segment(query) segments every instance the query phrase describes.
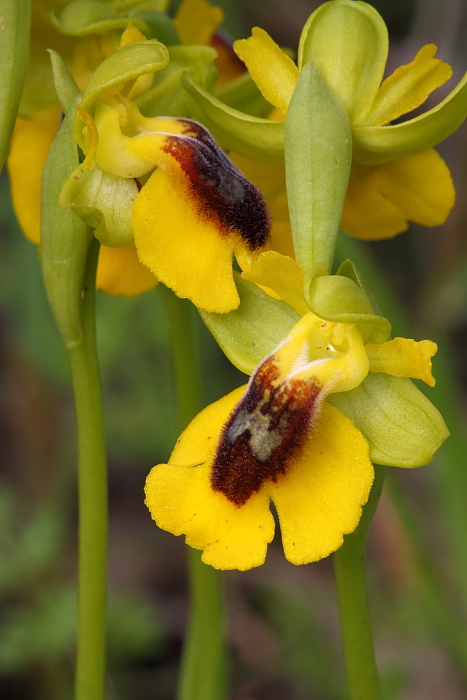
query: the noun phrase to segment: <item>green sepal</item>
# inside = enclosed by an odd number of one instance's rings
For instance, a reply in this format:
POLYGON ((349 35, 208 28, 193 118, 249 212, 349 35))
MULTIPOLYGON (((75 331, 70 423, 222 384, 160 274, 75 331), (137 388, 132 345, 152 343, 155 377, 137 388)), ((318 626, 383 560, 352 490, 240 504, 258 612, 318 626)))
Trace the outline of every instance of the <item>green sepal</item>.
POLYGON ((348 417, 362 433, 369 444, 371 460, 377 464, 400 467, 414 467, 421 466, 431 461, 434 453, 448 436, 449 432, 440 413, 413 383, 410 379, 370 372, 361 385, 351 391, 331 394, 327 397, 328 401, 348 417))
POLYGON ((286 303, 272 298, 252 282, 243 279, 238 273, 234 272, 235 280, 240 298, 240 304, 237 309, 226 314, 219 314, 198 310, 205 324, 229 360, 242 372, 251 375, 259 363, 275 349, 284 339, 293 327, 301 318, 300 314, 286 303))
MULTIPOLYGON (((155 39, 142 42, 133 42, 123 47, 105 59, 94 71, 85 90, 80 104, 82 108, 90 112, 101 94, 113 88, 121 88, 126 82, 134 80, 143 75, 163 69, 169 61, 169 55, 166 47, 155 39)), ((77 112, 74 121, 74 135, 79 145, 83 146, 82 122, 77 112)))
POLYGON ((330 271, 333 262, 336 242, 349 178, 352 156, 352 143, 349 119, 340 99, 323 78, 315 65, 309 61, 301 71, 289 106, 285 129, 285 160, 288 203, 296 261, 304 270, 315 267, 324 267, 330 271))
POLYGON ((135 10, 128 13, 128 16, 134 25, 134 17, 144 22, 150 30, 150 36, 147 35, 147 38, 154 38, 167 46, 181 44, 181 42, 178 31, 170 17, 163 12, 153 11, 141 11, 135 10))
POLYGON ((161 116, 190 117, 191 113, 190 105, 191 99, 182 85, 182 76, 186 73, 192 76, 194 80, 208 90, 212 90, 218 77, 218 72, 214 64, 217 53, 212 47, 197 45, 191 46, 174 46, 168 47, 169 59, 168 65, 156 73, 153 86, 136 98, 135 102, 143 115, 152 117, 161 116))
POLYGON ((30 36, 31 14, 31 0, 2 0, 0 8, 1 15, 0 22, 1 38, 0 47, 0 173, 3 167, 8 151, 11 136, 18 110, 25 76, 28 63, 30 36))
POLYGON ((284 122, 258 118, 243 113, 224 104, 199 86, 185 74, 182 79, 184 86, 193 99, 198 109, 193 116, 206 125, 216 138, 226 147, 240 154, 255 160, 272 163, 283 164, 283 155, 285 126, 284 122))
MULTIPOLYGON (((91 34, 101 33, 115 29, 124 29, 129 25, 130 21, 128 17, 123 17, 109 4, 93 0, 74 0, 60 12, 53 11, 50 16, 52 25, 62 34, 70 36, 83 36, 91 34)), ((143 19, 132 15, 131 23, 147 36, 151 33, 150 28, 143 19)))
POLYGON ((42 180, 41 219, 41 260, 45 285, 50 305, 65 346, 69 348, 82 340, 82 330, 80 314, 82 284, 89 242, 92 238, 90 230, 72 211, 61 209, 58 202, 61 189, 64 183, 79 165, 78 149, 72 134, 73 106, 68 112, 50 149, 44 168, 42 180))
POLYGON ((397 124, 384 126, 357 126, 353 128, 354 148, 354 158, 359 162, 365 164, 378 164, 410 156, 431 148, 435 146, 456 131, 467 117, 467 72, 456 87, 445 99, 432 109, 412 119, 397 124))
POLYGON ((131 222, 133 204, 138 192, 135 180, 131 178, 126 179, 106 174, 97 167, 90 169, 82 165, 75 170, 62 189, 59 200, 61 208, 70 208, 89 226, 95 229, 95 235, 103 245, 111 247, 119 247, 132 244, 134 239, 131 222))
POLYGON ((252 116, 263 118, 267 117, 271 113, 272 108, 269 102, 265 99, 248 72, 244 73, 215 91, 215 97, 227 106, 252 116))
POLYGON ((305 286, 304 295, 311 311, 321 318, 331 322, 356 324, 360 331, 365 343, 381 343, 387 341, 391 332, 391 325, 388 320, 376 313, 370 300, 362 288, 352 279, 346 276, 336 275, 328 276, 318 270, 317 274, 309 273, 304 280, 305 286))
POLYGON ((48 49, 50 56, 52 67, 54 82, 56 92, 64 112, 66 113, 70 107, 77 99, 80 95, 80 91, 66 65, 60 55, 52 49, 48 49))
POLYGON ((349 0, 334 0, 321 5, 310 17, 303 28, 300 40, 298 54, 298 65, 300 70, 310 61, 317 65, 326 82, 335 90, 345 105, 352 123, 363 120, 369 112, 382 81, 388 54, 388 33, 385 23, 377 11, 370 4, 349 0))

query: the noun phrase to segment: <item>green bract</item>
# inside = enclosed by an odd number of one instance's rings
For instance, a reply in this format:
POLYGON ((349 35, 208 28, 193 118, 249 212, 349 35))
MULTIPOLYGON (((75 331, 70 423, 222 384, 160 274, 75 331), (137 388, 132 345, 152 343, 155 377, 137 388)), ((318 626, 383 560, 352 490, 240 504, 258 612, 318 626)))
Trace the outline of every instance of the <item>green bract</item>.
POLYGON ((81 292, 88 248, 92 235, 90 230, 71 210, 62 210, 58 203, 60 191, 65 181, 78 166, 78 151, 72 132, 73 105, 69 110, 51 147, 43 172, 41 212, 41 253, 44 281, 52 311, 67 350, 82 339, 81 310, 81 292))
POLYGON ((349 120, 340 100, 330 85, 323 79, 318 68, 309 62, 301 72, 292 97, 287 115, 285 134, 285 160, 288 203, 296 261, 304 270, 320 265, 330 270, 333 262, 335 246, 350 173, 352 145, 349 120))

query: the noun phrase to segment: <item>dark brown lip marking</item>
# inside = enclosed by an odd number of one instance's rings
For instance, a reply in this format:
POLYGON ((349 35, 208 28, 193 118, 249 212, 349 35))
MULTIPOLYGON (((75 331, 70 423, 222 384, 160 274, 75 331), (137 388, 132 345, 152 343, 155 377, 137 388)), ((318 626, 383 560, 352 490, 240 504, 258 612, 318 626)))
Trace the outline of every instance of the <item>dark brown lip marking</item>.
POLYGON ((243 506, 254 492, 258 491, 266 479, 276 482, 279 475, 285 474, 293 456, 302 445, 317 415, 322 387, 317 381, 292 378, 277 385, 272 385, 279 376, 279 370, 272 357, 265 360, 255 373, 245 395, 233 411, 223 429, 212 466, 211 477, 212 488, 223 493, 227 499, 237 506, 243 506))
POLYGON ((240 172, 219 147, 205 128, 199 123, 179 118, 178 122, 186 125, 183 136, 167 135, 162 150, 176 159, 188 179, 190 193, 197 207, 198 213, 204 218, 213 222, 221 235, 226 236, 233 232, 238 232, 248 248, 252 251, 262 247, 268 239, 271 224, 270 217, 265 201, 260 191, 240 172))

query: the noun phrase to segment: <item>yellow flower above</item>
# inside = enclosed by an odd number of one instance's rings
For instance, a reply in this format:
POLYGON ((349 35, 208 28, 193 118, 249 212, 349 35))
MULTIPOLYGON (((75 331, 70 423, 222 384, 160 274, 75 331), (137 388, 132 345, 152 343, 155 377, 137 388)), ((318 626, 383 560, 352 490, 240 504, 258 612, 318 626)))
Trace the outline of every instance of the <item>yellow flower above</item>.
POLYGON ((70 178, 62 191, 61 202, 66 206, 71 206, 82 216, 88 215, 89 206, 93 206, 110 219, 108 196, 112 196, 112 211, 120 205, 114 189, 119 188, 123 212, 117 221, 118 236, 108 223, 96 228, 96 235, 107 245, 119 246, 131 242, 126 237, 126 232, 133 236, 139 259, 158 279, 171 288, 181 297, 186 297, 205 310, 224 313, 238 307, 239 299, 232 273, 232 254, 249 261, 267 242, 269 230, 269 217, 264 200, 258 189, 248 181, 219 148, 204 127, 192 120, 164 118, 144 118, 133 103, 118 95, 98 104, 94 117, 83 113, 86 160, 70 178), (90 197, 96 197, 96 181, 105 183, 106 192, 99 183, 102 199, 92 203, 90 197), (125 183, 136 183, 135 194, 124 188, 125 183), (131 211, 127 223, 126 210, 131 211))
MULTIPOLYGON (((420 106, 433 91, 453 75, 450 66, 435 57, 437 48, 432 44, 423 47, 411 63, 401 67, 381 83, 388 52, 387 31, 381 18, 371 6, 346 0, 335 0, 319 7, 305 25, 300 45, 298 68, 263 29, 253 28, 251 38, 235 42, 234 49, 246 66, 265 98, 279 111, 286 114, 302 66, 308 61, 313 61, 344 103, 350 120, 354 144, 353 163, 341 226, 353 236, 366 239, 389 238, 405 230, 410 220, 428 226, 439 225, 445 221, 455 201, 455 191, 449 171, 441 157, 429 147, 446 136, 435 137, 427 131, 435 109, 407 123, 413 129, 415 137, 401 145, 404 134, 389 123, 420 106), (395 144, 391 152, 391 138, 395 144)), ((457 87, 445 102, 459 100, 457 87)), ((455 119, 451 113, 445 120, 455 119)))
POLYGON ((247 569, 264 563, 268 544, 274 535, 274 521, 270 509, 271 500, 277 509, 286 559, 295 564, 303 564, 326 557, 341 545, 343 536, 356 528, 372 485, 374 474, 367 441, 353 423, 326 399, 329 395, 351 391, 360 386, 370 372, 386 372, 395 376, 417 376, 432 384, 431 357, 436 351, 435 343, 397 339, 379 344, 366 344, 356 324, 325 321, 308 310, 302 294, 303 273, 293 261, 272 251, 261 255, 245 275, 305 313, 280 345, 254 370, 249 383, 208 407, 197 416, 180 437, 168 463, 153 467, 146 484, 146 503, 153 518, 160 527, 177 535, 185 534, 187 545, 203 550, 202 561, 221 569, 247 569))

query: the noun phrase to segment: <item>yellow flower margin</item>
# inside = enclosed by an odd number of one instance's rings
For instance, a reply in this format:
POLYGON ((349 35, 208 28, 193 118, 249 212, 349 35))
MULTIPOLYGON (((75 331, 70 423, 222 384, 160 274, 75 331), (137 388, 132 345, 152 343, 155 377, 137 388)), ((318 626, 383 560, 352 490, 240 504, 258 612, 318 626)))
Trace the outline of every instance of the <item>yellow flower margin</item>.
MULTIPOLYGON (((366 165, 354 159, 340 226, 353 236, 363 239, 380 239, 392 237, 407 229, 409 220, 427 226, 440 225, 445 221, 455 202, 455 191, 448 167, 433 148, 417 154, 378 165, 366 165)), ((435 57, 437 46, 430 44, 421 48, 412 62, 399 68, 381 84, 365 117, 349 113, 352 129, 361 125, 381 127, 421 105, 433 90, 445 83, 453 75, 450 66, 435 57)), ((255 27, 250 38, 235 42, 234 49, 247 66, 250 73, 263 95, 277 110, 270 116, 275 119, 285 118, 300 70, 264 30, 255 27)))
MULTIPOLYGON (((381 344, 365 344, 354 324, 325 322, 310 312, 302 293, 304 273, 293 260, 273 251, 261 254, 245 277, 288 303, 303 315, 287 337, 255 371, 249 383, 209 406, 196 417, 180 437, 168 462, 152 468, 146 483, 146 504, 158 526, 176 535, 185 534, 187 545, 203 550, 202 561, 220 569, 247 569, 264 564, 268 545, 274 537, 274 519, 269 506, 272 500, 278 515, 285 555, 292 564, 304 564, 326 557, 342 544, 343 536, 356 528, 370 491, 374 476, 367 441, 351 421, 324 399, 330 393, 351 390, 361 383, 369 371, 422 379, 432 387, 431 358, 437 348, 433 342, 397 338, 381 344), (217 454, 235 415, 243 416, 236 431, 227 434, 233 442, 241 431, 250 431, 249 451, 262 457, 250 467, 268 471, 275 449, 280 449, 280 438, 264 437, 263 424, 269 425, 273 412, 262 414, 260 408, 275 390, 288 392, 295 380, 304 381, 311 390, 319 386, 319 396, 312 406, 310 424, 299 447, 288 460, 286 471, 263 479, 259 487, 241 504, 212 485, 219 466, 217 454), (256 413, 241 414, 247 396, 259 389, 263 392, 256 413), (261 383, 261 377, 271 364, 279 373, 278 378, 261 383)), ((238 473, 237 484, 242 484, 242 464, 227 461, 221 467, 238 473)), ((291 400, 300 401, 292 390, 291 400)))

